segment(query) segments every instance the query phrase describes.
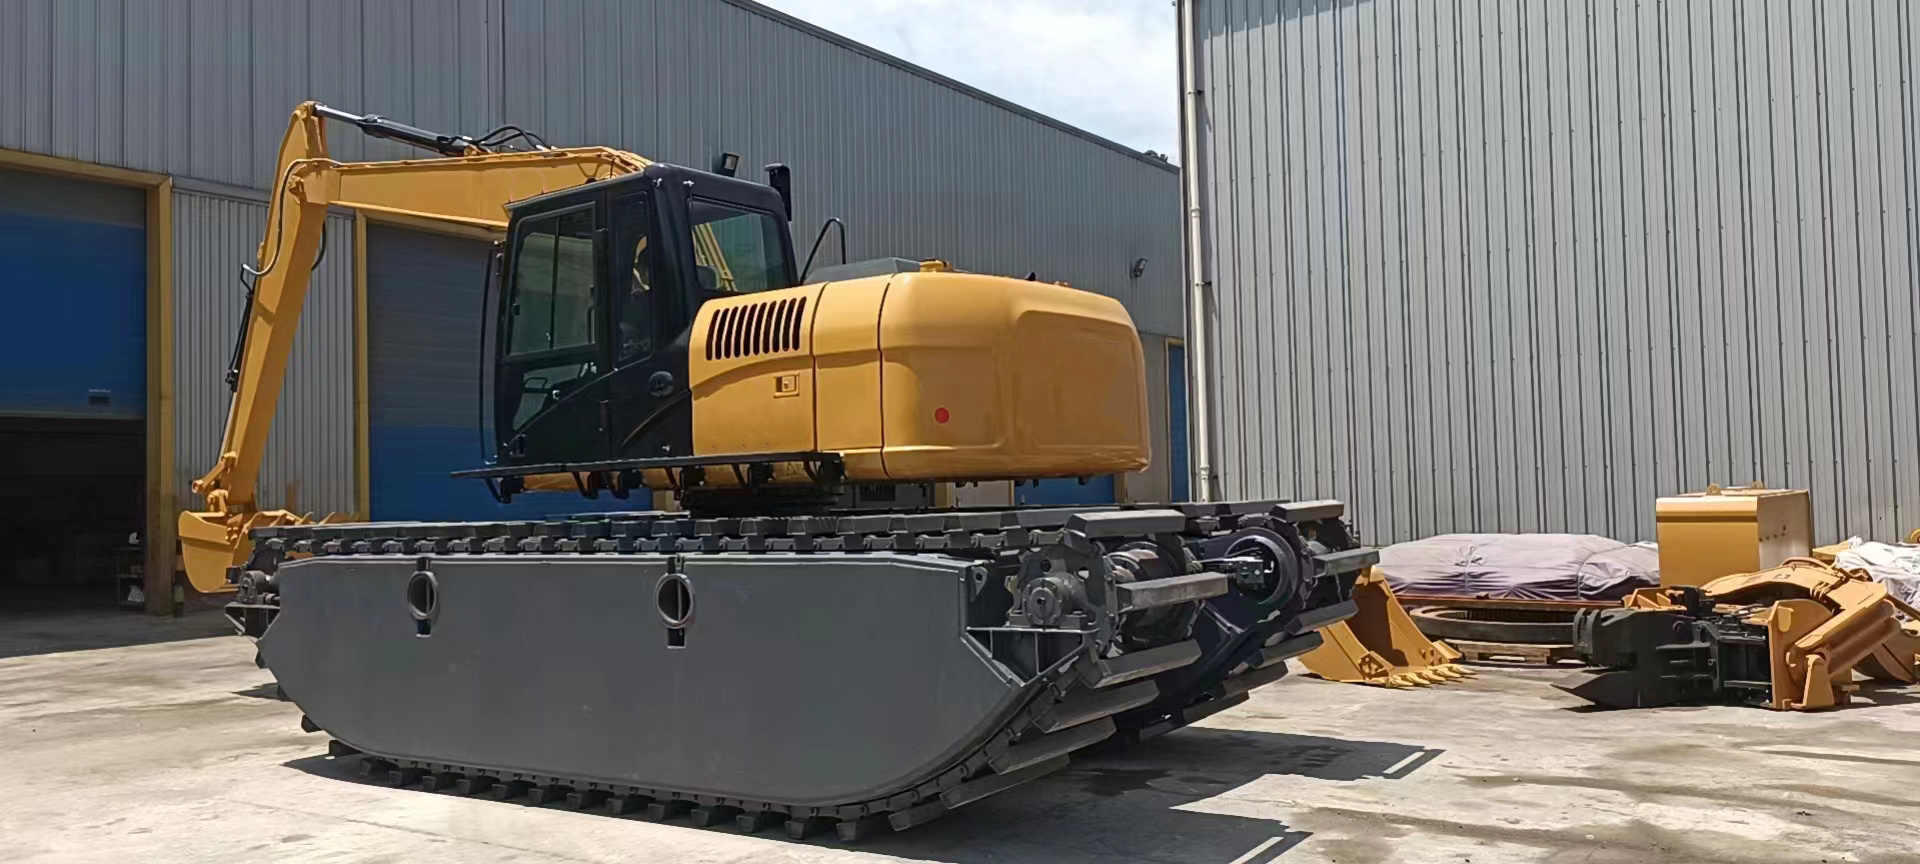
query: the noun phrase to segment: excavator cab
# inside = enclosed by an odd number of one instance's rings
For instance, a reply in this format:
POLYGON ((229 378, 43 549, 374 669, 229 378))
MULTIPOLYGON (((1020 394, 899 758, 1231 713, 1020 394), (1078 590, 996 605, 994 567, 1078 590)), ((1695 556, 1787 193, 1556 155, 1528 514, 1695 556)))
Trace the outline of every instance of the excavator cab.
MULTIPOLYGON (((642 171, 520 201, 509 207, 508 233, 491 266, 483 347, 495 370, 482 384, 495 467, 590 463, 605 460, 685 457, 692 454, 692 404, 688 382, 688 350, 695 313, 708 300, 792 287, 798 279, 788 225, 790 207, 784 166, 769 166, 771 186, 655 162, 642 171)), ((502 480, 509 495, 523 482, 511 477, 502 480)))

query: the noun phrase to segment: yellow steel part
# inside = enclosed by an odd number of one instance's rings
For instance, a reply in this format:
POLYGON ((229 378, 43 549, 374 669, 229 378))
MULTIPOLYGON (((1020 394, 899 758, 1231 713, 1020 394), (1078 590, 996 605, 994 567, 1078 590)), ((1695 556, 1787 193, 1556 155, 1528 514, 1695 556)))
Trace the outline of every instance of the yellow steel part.
POLYGON ((1726 489, 1711 485, 1706 492, 1663 497, 1656 501, 1656 524, 1662 586, 1698 586, 1725 575, 1755 572, 1780 565, 1789 558, 1808 556, 1812 547, 1811 504, 1806 490, 1726 489))
POLYGON ((255 287, 240 364, 238 388, 232 400, 220 449, 211 469, 191 485, 205 500, 205 510, 183 512, 179 523, 188 580, 197 591, 227 591, 226 568, 243 563, 251 552, 246 531, 269 524, 300 524, 308 518, 282 511, 258 511, 255 486, 329 206, 497 229, 507 226, 507 203, 599 179, 643 170, 650 162, 634 154, 607 148, 576 148, 385 162, 343 163, 328 159, 325 128, 313 102, 296 107, 279 152, 265 234, 257 253, 255 287))
POLYGON ((1145 469, 1150 459, 1143 354, 1130 318, 1118 302, 1100 295, 1025 280, 927 269, 709 301, 698 311, 690 344, 694 452, 703 456, 815 450, 841 453, 850 480, 859 481, 977 481, 1114 474, 1145 469), (769 319, 776 329, 798 323, 799 344, 765 337, 769 319), (806 300, 797 323, 779 310, 794 298, 806 300))
MULTIPOLYGON (((814 383, 813 321, 819 309, 823 286, 817 284, 713 300, 701 305, 689 345, 689 384, 694 404, 692 425, 694 452, 700 456, 812 451, 816 449, 815 418, 817 395, 814 383)), ((871 317, 865 327, 874 328, 871 317)))
POLYGON ((1461 655, 1443 642, 1432 641, 1420 632, 1378 568, 1372 568, 1355 582, 1353 597, 1357 608, 1353 617, 1320 630, 1324 643, 1300 658, 1310 673, 1327 680, 1401 688, 1443 683, 1473 675, 1472 671, 1455 663, 1461 655))
MULTIPOLYGON (((1140 339, 1124 307, 1116 300, 1089 292, 1012 278, 925 270, 891 275, 880 318, 882 465, 887 480, 985 480, 1107 475, 1145 470, 1150 458, 1144 359, 1140 339)), ((820 412, 860 409, 824 394, 820 412)))
MULTIPOLYGON (((1864 572, 1836 568, 1812 558, 1795 558, 1769 570, 1721 577, 1699 587, 1703 596, 1721 608, 1763 607, 1748 621, 1768 628, 1771 683, 1770 706, 1778 710, 1817 710, 1846 704, 1852 686, 1848 683, 1856 666, 1877 679, 1903 683, 1920 682, 1920 625, 1900 623, 1896 612, 1920 620, 1920 611, 1889 595, 1885 585, 1870 580, 1864 572)), ((1643 609, 1678 609, 1677 589, 1644 589, 1627 598, 1627 607, 1643 609)))

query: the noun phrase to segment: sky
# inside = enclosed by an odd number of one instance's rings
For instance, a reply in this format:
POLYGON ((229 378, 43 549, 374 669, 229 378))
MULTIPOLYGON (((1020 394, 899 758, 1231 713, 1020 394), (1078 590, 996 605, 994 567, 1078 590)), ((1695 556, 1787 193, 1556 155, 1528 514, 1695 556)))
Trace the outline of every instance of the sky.
POLYGON ((760 0, 763 4, 997 96, 1133 148, 1177 155, 1179 92, 1175 8, 1170 0, 760 0))

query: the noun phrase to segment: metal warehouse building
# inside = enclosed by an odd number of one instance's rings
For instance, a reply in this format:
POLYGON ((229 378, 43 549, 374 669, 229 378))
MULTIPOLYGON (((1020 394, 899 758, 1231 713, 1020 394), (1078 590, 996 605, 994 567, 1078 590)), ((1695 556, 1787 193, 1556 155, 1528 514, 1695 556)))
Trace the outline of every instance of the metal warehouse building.
MULTIPOLYGON (((830 215, 846 218, 851 257, 942 257, 963 269, 1055 279, 1122 299, 1144 335, 1160 457, 1186 423, 1168 396, 1168 348, 1183 330, 1177 172, 1167 164, 743 0, 438 0, 253 3, 236 0, 20 0, 0 7, 0 284, 11 313, 0 321, 0 453, 7 463, 0 586, 85 587, 96 573, 131 570, 143 552, 126 538, 142 535, 149 594, 165 594, 171 576, 174 514, 198 503, 188 486, 214 459, 229 396, 222 379, 244 303, 238 268, 252 261, 263 227, 266 188, 289 110, 305 98, 444 131, 477 133, 511 121, 556 144, 607 144, 677 163, 706 167, 722 151, 740 154, 743 173, 775 160, 792 166, 796 180, 795 238, 803 250, 830 215)), ((479 322, 486 236, 441 226, 393 221, 342 211, 330 223, 261 479, 260 505, 390 519, 495 517, 503 512, 477 483, 449 481, 446 472, 478 464, 479 322)), ((1141 476, 1022 490, 1032 498, 1166 498, 1174 488, 1176 454, 1141 476)), ((399 158, 417 153, 336 127, 331 138, 336 159, 399 158)), ((528 495, 506 513, 543 514, 595 503, 528 495)))
POLYGON ((1425 3, 1414 0, 1194 0, 1182 4, 1199 93, 1191 131, 1206 244, 1200 259, 1209 350, 1194 402, 1210 428, 1194 454, 1225 497, 1295 493, 1337 496, 1354 503, 1361 533, 1376 543, 1454 531, 1571 531, 1652 540, 1653 498, 1718 481, 1811 489, 1821 543, 1854 535, 1891 541, 1920 526, 1920 371, 1915 315, 1920 308, 1920 128, 1916 128, 1920 11, 1900 0, 1744 0, 1425 3))

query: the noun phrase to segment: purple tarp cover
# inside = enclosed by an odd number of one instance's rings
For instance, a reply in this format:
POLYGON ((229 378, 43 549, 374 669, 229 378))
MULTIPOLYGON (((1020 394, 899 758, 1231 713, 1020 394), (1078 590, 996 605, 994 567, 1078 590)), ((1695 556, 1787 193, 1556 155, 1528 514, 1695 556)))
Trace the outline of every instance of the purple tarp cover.
POLYGON ((1640 588, 1655 587, 1660 583, 1657 547, 1652 543, 1629 544, 1599 536, 1567 534, 1446 534, 1382 548, 1379 567, 1395 593, 1404 596, 1439 596, 1542 600, 1617 600, 1640 588))

